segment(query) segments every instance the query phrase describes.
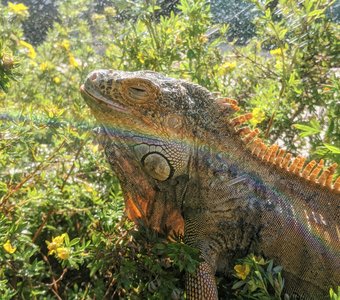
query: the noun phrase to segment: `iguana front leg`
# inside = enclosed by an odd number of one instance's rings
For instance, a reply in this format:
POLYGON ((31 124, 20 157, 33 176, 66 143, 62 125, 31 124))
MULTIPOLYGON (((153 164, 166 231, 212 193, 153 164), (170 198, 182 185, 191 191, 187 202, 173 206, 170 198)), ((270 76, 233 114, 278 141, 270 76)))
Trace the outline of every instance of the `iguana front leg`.
POLYGON ((209 235, 207 228, 211 228, 210 226, 206 226, 212 221, 205 218, 208 217, 200 214, 184 218, 185 220, 184 237, 185 243, 195 248, 199 249, 202 261, 193 274, 187 273, 186 278, 186 291, 187 299, 194 300, 217 300, 218 298, 217 288, 215 279, 216 263, 219 248, 209 235))
POLYGON ((186 291, 187 299, 194 300, 217 300, 218 296, 214 273, 210 265, 206 262, 199 263, 199 265, 194 274, 187 273, 186 278, 186 291))

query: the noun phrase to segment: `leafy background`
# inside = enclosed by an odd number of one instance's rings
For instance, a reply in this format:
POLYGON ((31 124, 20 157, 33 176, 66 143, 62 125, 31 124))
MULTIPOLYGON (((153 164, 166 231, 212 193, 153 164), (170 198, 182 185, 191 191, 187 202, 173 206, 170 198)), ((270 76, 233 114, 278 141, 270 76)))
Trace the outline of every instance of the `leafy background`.
MULTIPOLYGON (((126 70, 152 69, 177 78, 184 78, 238 100, 243 109, 254 113, 250 126, 262 128, 262 136, 270 143, 277 143, 295 154, 299 152, 312 159, 340 162, 339 41, 339 26, 334 15, 334 1, 318 0, 293 1, 289 0, 241 2, 247 7, 246 15, 239 13, 242 23, 237 23, 232 16, 223 19, 216 13, 223 11, 219 4, 199 0, 161 1, 152 0, 120 1, 59 0, 54 2, 46 27, 37 1, 24 1, 27 4, 4 1, 0 6, 0 234, 0 299, 101 299, 105 298, 148 299, 183 299, 183 271, 193 271, 198 261, 196 251, 181 243, 180 238, 174 243, 169 243, 167 239, 142 227, 138 229, 125 218, 120 188, 101 151, 93 140, 96 136, 94 120, 79 94, 79 87, 88 73, 94 69, 107 68, 126 70), (47 27, 46 35, 30 36, 27 28, 37 28, 47 27)), ((272 262, 247 256, 233 271, 218 278, 219 288, 224 294, 245 299, 265 284, 272 287, 273 293, 252 299, 281 299, 280 267, 273 267, 272 262), (275 280, 260 282, 255 274, 256 270, 275 280), (232 283, 225 278, 234 278, 234 287, 243 287, 243 291, 231 290, 232 283)), ((336 300, 337 294, 332 291, 331 298, 336 300)))

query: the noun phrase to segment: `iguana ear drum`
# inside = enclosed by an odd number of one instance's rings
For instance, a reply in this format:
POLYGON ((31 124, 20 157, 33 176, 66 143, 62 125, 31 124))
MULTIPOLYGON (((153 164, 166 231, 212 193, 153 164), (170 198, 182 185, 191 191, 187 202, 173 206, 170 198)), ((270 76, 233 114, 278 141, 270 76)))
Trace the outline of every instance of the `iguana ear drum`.
POLYGON ((143 157, 141 161, 144 168, 147 174, 148 174, 155 179, 160 181, 164 181, 172 177, 173 173, 173 169, 168 160, 165 156, 158 152, 150 152, 143 157))

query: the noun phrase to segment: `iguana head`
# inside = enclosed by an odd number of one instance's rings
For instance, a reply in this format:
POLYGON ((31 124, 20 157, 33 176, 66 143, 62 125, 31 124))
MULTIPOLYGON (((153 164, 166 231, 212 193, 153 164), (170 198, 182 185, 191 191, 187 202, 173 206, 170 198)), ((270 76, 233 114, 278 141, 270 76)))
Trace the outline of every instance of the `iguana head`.
POLYGON ((158 73, 148 71, 134 72, 125 72, 109 70, 98 70, 89 74, 81 90, 83 97, 102 126, 104 134, 104 140, 107 156, 121 182, 125 197, 127 211, 132 219, 140 218, 155 228, 166 226, 178 231, 183 224, 179 211, 181 198, 185 189, 185 182, 189 175, 189 162, 195 141, 198 137, 198 128, 209 126, 209 117, 213 124, 216 120, 216 115, 211 107, 212 97, 209 91, 201 87, 187 82, 166 77, 158 73), (172 199, 164 199, 172 193, 172 199))

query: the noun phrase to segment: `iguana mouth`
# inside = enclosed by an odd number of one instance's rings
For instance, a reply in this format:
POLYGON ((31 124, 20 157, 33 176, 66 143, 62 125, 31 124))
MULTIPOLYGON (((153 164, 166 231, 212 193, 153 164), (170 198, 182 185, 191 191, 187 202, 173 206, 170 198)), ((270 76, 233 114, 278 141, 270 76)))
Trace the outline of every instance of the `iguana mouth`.
POLYGON ((125 107, 107 99, 105 97, 98 93, 94 94, 91 93, 86 89, 84 84, 83 83, 80 87, 80 90, 81 94, 85 100, 87 102, 92 106, 94 103, 101 104, 101 103, 106 105, 110 107, 109 108, 114 110, 117 111, 127 113, 128 111, 129 110, 125 107))

